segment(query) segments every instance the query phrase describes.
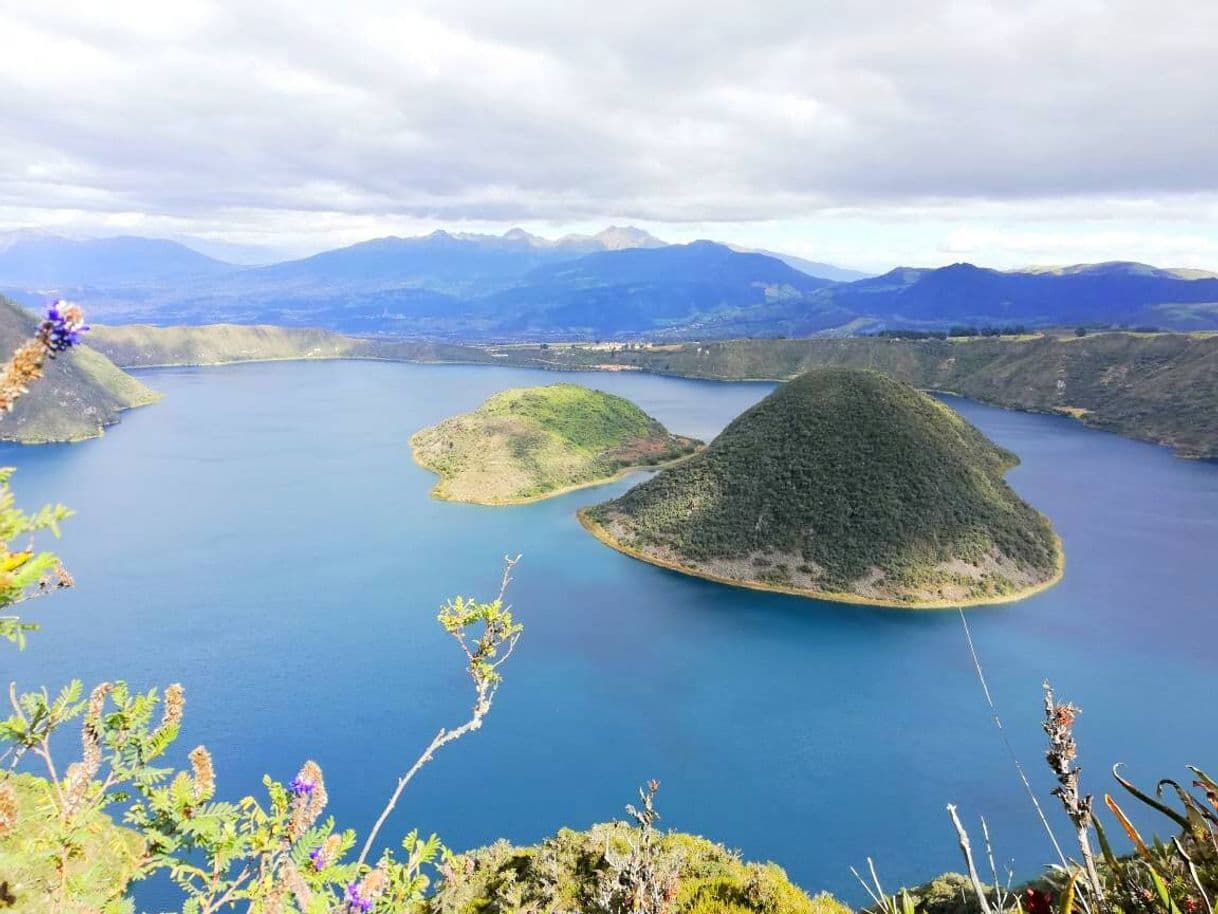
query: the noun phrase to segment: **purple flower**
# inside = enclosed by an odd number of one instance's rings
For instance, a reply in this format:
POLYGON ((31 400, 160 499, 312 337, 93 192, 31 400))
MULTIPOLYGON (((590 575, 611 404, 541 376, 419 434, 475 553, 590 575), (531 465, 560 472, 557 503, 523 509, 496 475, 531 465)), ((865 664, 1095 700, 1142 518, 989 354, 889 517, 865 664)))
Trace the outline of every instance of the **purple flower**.
POLYGON ((64 352, 81 342, 81 335, 91 329, 83 321, 83 312, 78 306, 62 301, 57 301, 48 308, 46 317, 39 329, 39 336, 43 344, 52 355, 64 352))
POLYGON ((316 783, 310 779, 297 775, 290 783, 289 787, 294 796, 299 797, 311 797, 316 787, 316 783))
POLYGON ((323 847, 318 847, 309 852, 309 858, 313 865, 315 870, 320 871, 326 868, 326 861, 323 847))
POLYGON ((373 908, 373 899, 362 893, 359 882, 352 882, 346 886, 344 900, 347 910, 351 914, 368 914, 373 908))

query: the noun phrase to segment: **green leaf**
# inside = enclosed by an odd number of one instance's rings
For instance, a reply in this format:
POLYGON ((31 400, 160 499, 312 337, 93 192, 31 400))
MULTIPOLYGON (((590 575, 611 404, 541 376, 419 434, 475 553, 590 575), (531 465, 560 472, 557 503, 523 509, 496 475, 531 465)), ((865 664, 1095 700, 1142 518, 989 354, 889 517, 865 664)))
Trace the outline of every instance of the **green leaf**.
POLYGON ((1163 879, 1153 867, 1150 867, 1150 874, 1158 896, 1165 909, 1172 914, 1181 914, 1178 908, 1170 896, 1167 887, 1163 879))
POLYGON ((1130 793, 1142 802, 1173 820, 1182 828, 1188 828, 1189 824, 1186 818, 1164 803, 1160 802, 1141 791, 1119 774, 1119 763, 1112 768, 1114 778, 1130 793))

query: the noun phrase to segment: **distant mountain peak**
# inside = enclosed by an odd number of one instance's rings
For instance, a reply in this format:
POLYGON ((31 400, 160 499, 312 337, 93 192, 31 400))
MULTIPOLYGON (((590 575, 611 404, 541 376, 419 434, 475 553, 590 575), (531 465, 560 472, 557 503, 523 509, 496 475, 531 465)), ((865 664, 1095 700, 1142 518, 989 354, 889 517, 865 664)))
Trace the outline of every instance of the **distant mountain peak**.
POLYGON ((627 248, 650 248, 666 246, 664 242, 642 229, 631 226, 610 226, 592 236, 607 250, 615 250, 627 248))
POLYGON ((501 237, 505 240, 515 242, 522 242, 534 247, 541 246, 547 246, 551 244, 549 240, 537 235, 533 234, 522 228, 517 226, 512 228, 505 232, 501 237))

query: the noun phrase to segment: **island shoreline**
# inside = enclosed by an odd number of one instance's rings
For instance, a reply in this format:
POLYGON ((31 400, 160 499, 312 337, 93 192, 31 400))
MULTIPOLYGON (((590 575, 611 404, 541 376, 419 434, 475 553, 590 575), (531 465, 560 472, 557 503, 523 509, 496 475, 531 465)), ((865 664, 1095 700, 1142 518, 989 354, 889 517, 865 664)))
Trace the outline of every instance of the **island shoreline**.
POLYGON ((921 612, 961 609, 1018 602, 1048 590, 1060 582, 1064 576, 1066 560, 1061 537, 1055 535, 1056 553, 1056 565, 1054 573, 1049 579, 1015 593, 988 598, 959 601, 925 601, 907 602, 861 597, 853 594, 832 592, 812 592, 794 587, 728 578, 690 569, 673 562, 650 556, 617 540, 604 527, 588 516, 589 507, 577 511, 577 518, 585 530, 602 543, 624 555, 666 570, 728 586, 836 603, 921 612))
POLYGON ((446 481, 444 477, 420 461, 412 438, 410 446, 412 461, 420 468, 441 478, 428 494, 434 500, 457 504, 468 504, 483 507, 510 507, 534 503, 589 488, 610 484, 636 472, 657 471, 677 465, 704 451, 705 445, 689 454, 661 463, 625 467, 608 477, 567 486, 537 495, 514 499, 491 502, 485 502, 454 498, 438 492, 439 488, 446 481))

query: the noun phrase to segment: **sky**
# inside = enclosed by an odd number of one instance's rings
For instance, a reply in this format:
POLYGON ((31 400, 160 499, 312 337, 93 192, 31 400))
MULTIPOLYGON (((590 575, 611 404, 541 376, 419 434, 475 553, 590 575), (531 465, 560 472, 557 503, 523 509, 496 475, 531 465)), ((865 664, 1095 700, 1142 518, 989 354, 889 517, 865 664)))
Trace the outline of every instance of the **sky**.
POLYGON ((378 236, 524 228, 548 236, 630 223, 677 243, 707 237, 866 270, 967 261, 997 267, 1123 259, 1218 270, 1218 5, 1207 0, 1019 0, 1015 2, 755 0, 751 2, 472 0, 281 2, 0 0, 0 230, 35 227, 72 235, 132 234, 193 239, 208 251, 246 259, 301 255, 378 236))

